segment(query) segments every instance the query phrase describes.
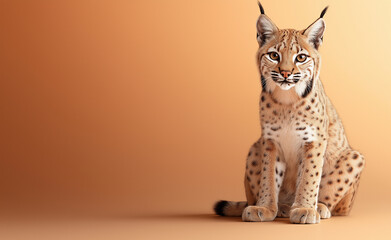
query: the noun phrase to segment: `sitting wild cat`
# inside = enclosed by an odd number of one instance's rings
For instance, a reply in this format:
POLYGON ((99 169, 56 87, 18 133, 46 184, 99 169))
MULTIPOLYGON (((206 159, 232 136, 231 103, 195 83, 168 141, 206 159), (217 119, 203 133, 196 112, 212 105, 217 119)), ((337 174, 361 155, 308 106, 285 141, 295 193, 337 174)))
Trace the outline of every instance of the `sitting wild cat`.
POLYGON ((322 12, 319 18, 304 30, 280 29, 265 15, 260 3, 261 14, 257 22, 257 38, 259 45, 257 60, 261 78, 262 90, 260 101, 260 117, 262 134, 259 140, 252 145, 248 154, 244 182, 247 202, 218 201, 214 208, 216 213, 223 216, 242 216, 243 221, 271 221, 278 217, 289 217, 292 223, 319 223, 320 219, 329 218, 333 215, 347 215, 351 209, 364 165, 363 155, 349 147, 342 123, 329 99, 326 95, 319 77, 320 67, 320 57, 318 49, 322 42, 325 24, 323 19, 327 6, 322 12))

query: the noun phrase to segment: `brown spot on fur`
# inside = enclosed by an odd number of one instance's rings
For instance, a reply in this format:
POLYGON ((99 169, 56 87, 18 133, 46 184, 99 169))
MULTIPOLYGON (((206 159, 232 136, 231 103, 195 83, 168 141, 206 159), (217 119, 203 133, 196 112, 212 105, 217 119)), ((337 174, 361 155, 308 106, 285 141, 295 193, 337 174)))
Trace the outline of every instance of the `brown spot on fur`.
POLYGON ((311 142, 309 143, 305 143, 304 148, 305 151, 307 151, 311 150, 314 146, 315 145, 311 142))

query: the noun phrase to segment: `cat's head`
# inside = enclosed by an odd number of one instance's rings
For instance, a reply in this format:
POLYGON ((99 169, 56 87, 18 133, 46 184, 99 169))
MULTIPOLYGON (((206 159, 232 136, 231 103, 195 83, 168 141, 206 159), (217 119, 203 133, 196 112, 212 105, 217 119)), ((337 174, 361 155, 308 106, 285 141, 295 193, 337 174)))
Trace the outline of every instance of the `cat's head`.
POLYGON ((320 64, 320 57, 318 50, 322 42, 325 28, 325 23, 323 17, 327 10, 327 6, 322 12, 319 18, 304 30, 284 29, 279 29, 264 12, 263 6, 259 3, 261 14, 258 19, 257 24, 257 40, 259 44, 257 59, 261 75, 261 79, 263 90, 271 93, 276 90, 282 92, 287 91, 296 93, 298 97, 305 97, 312 90, 314 82, 319 76, 320 64))

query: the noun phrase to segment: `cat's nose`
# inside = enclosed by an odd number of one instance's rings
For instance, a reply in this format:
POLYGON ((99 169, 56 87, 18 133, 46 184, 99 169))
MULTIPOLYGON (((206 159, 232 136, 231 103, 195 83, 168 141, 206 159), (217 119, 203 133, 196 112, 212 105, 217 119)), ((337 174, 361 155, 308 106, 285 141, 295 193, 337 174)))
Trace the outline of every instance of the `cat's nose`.
POLYGON ((287 78, 291 75, 291 71, 282 70, 281 72, 280 70, 280 74, 285 78, 287 78))

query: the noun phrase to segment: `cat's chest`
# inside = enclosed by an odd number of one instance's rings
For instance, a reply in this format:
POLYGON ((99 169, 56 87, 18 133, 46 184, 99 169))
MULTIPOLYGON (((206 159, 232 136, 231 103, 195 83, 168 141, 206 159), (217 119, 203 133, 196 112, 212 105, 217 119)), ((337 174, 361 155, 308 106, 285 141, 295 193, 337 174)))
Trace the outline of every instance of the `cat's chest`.
POLYGON ((267 121, 262 124, 263 136, 267 139, 272 139, 279 147, 282 153, 287 164, 292 164, 296 165, 299 160, 301 148, 305 142, 310 142, 315 141, 317 136, 315 127, 311 126, 311 124, 301 119, 296 120, 296 118, 289 115, 284 118, 280 118, 279 120, 275 121, 267 121))

